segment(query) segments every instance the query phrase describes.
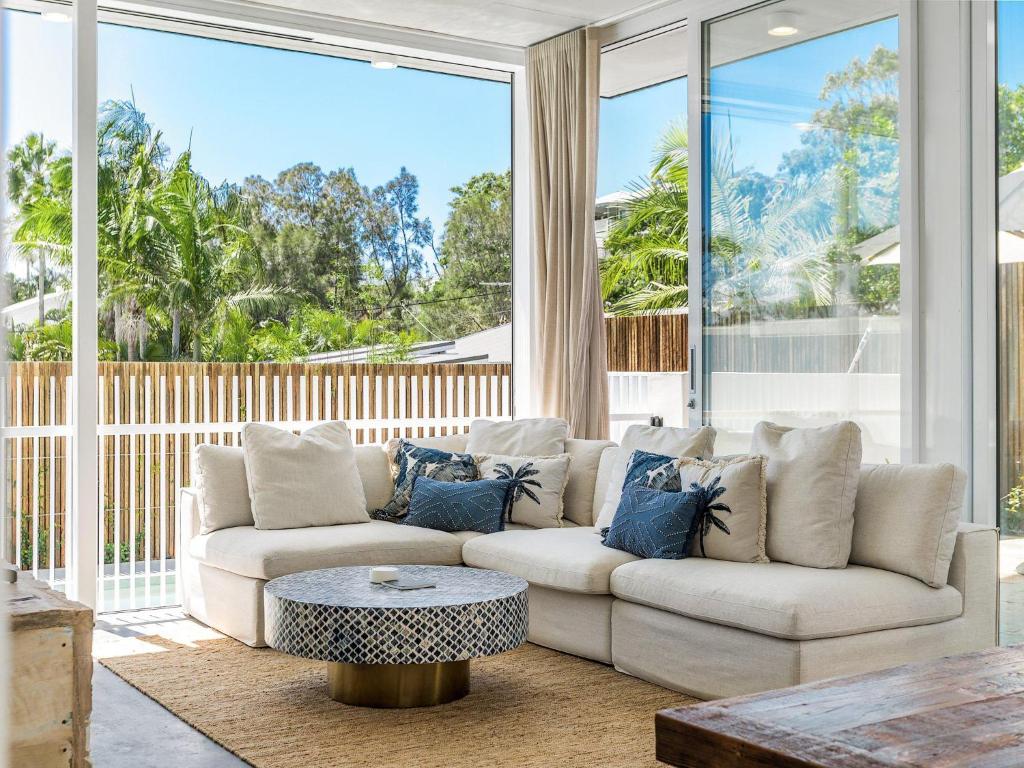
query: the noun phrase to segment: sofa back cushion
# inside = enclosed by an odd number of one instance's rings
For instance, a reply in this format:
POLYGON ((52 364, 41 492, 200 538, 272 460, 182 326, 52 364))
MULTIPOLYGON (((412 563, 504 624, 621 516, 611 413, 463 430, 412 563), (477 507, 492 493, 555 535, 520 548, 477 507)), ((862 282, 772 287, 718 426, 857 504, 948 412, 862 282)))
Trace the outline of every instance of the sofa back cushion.
POLYGON ((767 555, 771 560, 818 568, 846 568, 851 551, 854 507, 862 453, 860 428, 852 422, 846 421, 816 428, 790 428, 765 422, 755 425, 750 453, 767 457, 767 490, 768 498, 767 555))
POLYGON ((342 421, 321 423, 297 435, 288 430, 257 423, 246 424, 242 431, 244 457, 253 517, 257 529, 268 530, 369 522, 366 500, 356 463, 354 449, 348 429, 342 421))
POLYGON ((599 468, 602 457, 607 449, 615 447, 615 443, 603 440, 569 439, 566 443, 566 452, 572 457, 568 480, 563 498, 564 506, 564 519, 582 526, 593 526, 595 518, 594 503, 599 483, 599 468))
POLYGON ((254 525, 245 468, 243 451, 240 447, 211 444, 201 444, 195 447, 193 458, 193 470, 192 485, 198 489, 201 501, 199 505, 200 527, 198 533, 205 534, 224 528, 254 525))
POLYGON ((358 472, 363 486, 368 510, 374 510, 382 508, 391 500, 394 490, 393 479, 386 447, 379 444, 355 445, 355 458, 358 472))
POLYGON ((880 568, 914 577, 933 587, 941 587, 946 585, 964 500, 966 473, 954 465, 945 463, 930 465, 865 465, 861 467, 854 514, 853 542, 850 562, 880 568))
POLYGON ((501 422, 482 419, 477 419, 472 422, 465 451, 472 454, 497 454, 521 456, 550 456, 565 453, 565 444, 568 438, 568 423, 564 419, 552 418, 532 418, 501 422))
POLYGON ((715 430, 707 426, 694 429, 632 425, 625 432, 620 448, 610 469, 603 503, 595 524, 600 528, 609 527, 617 510, 630 456, 634 449, 674 457, 689 457, 710 458, 714 448, 715 430))

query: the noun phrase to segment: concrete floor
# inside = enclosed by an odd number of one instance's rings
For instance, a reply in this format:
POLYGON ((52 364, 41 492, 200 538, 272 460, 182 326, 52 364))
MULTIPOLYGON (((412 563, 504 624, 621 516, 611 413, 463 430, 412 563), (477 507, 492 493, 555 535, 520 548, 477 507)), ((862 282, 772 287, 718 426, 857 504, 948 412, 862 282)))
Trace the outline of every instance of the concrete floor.
MULTIPOLYGON (((166 768, 169 764, 179 768, 243 768, 249 764, 237 758, 99 664, 94 664, 93 689, 93 710, 90 732, 92 762, 98 768, 166 768)), ((184 617, 179 608, 104 615, 98 622, 94 637, 94 652, 99 657, 143 652, 154 649, 146 643, 146 636, 156 634, 184 641, 220 635, 184 617)))

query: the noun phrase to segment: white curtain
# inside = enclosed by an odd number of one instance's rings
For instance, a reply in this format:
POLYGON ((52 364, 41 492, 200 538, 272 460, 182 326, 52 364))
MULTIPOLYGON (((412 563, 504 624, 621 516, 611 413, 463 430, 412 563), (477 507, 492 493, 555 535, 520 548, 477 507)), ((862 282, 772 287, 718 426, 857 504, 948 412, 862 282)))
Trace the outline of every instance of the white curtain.
POLYGON ((533 217, 533 251, 535 260, 538 324, 536 382, 541 413, 568 419, 573 437, 595 439, 608 437, 608 393, 605 333, 594 222, 598 112, 599 46, 592 31, 580 29, 531 47, 526 55, 532 149, 533 217))

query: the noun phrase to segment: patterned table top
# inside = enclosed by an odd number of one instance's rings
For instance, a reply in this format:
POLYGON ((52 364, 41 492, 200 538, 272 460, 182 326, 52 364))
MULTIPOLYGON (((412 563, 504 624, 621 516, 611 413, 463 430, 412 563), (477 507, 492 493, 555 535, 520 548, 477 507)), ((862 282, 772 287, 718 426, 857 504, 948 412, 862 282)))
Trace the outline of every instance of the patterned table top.
POLYGON ((399 566, 400 578, 435 582, 435 588, 403 591, 369 583, 369 567, 332 568, 298 573, 271 580, 265 587, 267 645, 294 655, 335 662, 397 664, 457 661, 505 652, 525 643, 528 623, 527 582, 521 578, 496 571, 448 566, 399 566))

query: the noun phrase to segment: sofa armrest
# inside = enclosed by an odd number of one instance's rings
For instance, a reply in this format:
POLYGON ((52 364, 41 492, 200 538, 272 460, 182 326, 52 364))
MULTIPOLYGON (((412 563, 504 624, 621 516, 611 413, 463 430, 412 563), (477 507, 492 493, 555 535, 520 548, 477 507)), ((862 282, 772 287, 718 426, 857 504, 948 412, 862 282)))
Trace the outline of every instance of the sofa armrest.
POLYGON ((999 531, 991 526, 960 522, 947 582, 963 595, 963 616, 975 626, 979 635, 984 634, 986 641, 990 638, 993 645, 998 644, 999 620, 999 568, 998 561, 999 531))
POLYGON ((202 501, 199 490, 194 487, 184 487, 179 490, 178 509, 179 518, 178 523, 180 534, 180 544, 183 550, 183 554, 192 538, 199 534, 201 529, 200 508, 202 501))

